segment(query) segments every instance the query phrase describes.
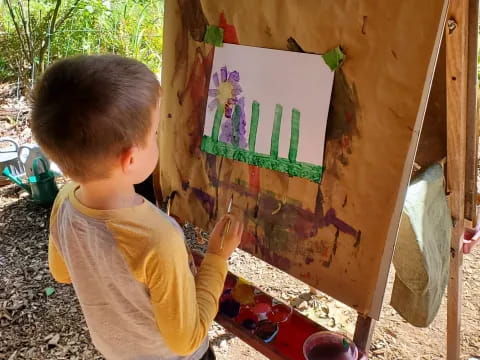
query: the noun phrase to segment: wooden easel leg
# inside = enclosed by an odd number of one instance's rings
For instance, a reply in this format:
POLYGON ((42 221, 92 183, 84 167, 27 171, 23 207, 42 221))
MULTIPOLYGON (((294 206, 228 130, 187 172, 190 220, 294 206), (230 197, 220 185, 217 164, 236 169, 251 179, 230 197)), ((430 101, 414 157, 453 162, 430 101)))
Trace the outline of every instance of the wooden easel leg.
POLYGON ((357 318, 355 331, 354 336, 354 341, 357 346, 367 354, 369 350, 371 342, 373 335, 375 324, 375 320, 369 317, 365 317, 359 314, 357 318))
POLYGON ((469 0, 451 1, 447 18, 446 39, 447 122, 447 188, 450 193, 449 201, 454 227, 452 233, 450 267, 450 273, 448 285, 447 326, 447 360, 456 360, 460 358, 460 332, 462 289, 462 238, 464 230, 465 171, 466 159, 467 85, 467 65, 468 53, 467 40, 468 36, 469 0))
MULTIPOLYGON (((460 338, 461 316, 461 305, 462 283, 463 278, 462 269, 462 252, 460 252, 453 254, 455 250, 452 247, 452 253, 450 261, 450 275, 448 287, 447 319, 447 360, 458 360, 460 357, 460 338)), ((454 230, 454 236, 458 232, 454 230)), ((453 238, 452 242, 455 241, 453 238)))

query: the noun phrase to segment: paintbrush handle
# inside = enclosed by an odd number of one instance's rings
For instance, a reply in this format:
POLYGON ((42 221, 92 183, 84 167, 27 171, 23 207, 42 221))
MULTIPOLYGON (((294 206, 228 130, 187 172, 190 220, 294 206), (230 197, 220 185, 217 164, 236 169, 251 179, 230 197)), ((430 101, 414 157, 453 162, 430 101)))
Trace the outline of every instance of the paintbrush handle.
POLYGON ((231 223, 230 220, 229 218, 225 226, 221 239, 220 245, 220 249, 223 249, 224 242, 224 238, 228 233, 230 230, 231 223))
POLYGON ((224 233, 226 236, 230 230, 231 222, 229 218, 225 226, 225 230, 224 233))

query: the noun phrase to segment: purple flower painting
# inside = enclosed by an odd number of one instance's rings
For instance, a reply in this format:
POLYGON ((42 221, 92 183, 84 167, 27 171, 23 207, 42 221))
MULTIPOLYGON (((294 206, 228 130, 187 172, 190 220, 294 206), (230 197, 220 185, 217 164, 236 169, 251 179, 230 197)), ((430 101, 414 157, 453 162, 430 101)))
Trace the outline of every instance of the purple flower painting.
POLYGON ((246 133, 246 124, 244 107, 245 103, 244 97, 240 97, 242 89, 239 83, 240 79, 240 74, 236 70, 229 72, 226 66, 222 66, 219 72, 215 72, 212 77, 213 82, 215 89, 209 89, 209 96, 214 98, 209 102, 208 107, 211 111, 219 107, 223 107, 224 116, 224 120, 221 128, 220 141, 227 143, 234 144, 238 143, 238 147, 243 148, 247 148, 246 133), (241 112, 238 117, 239 120, 237 124, 234 124, 234 110, 241 112), (235 130, 235 125, 238 127, 235 130))

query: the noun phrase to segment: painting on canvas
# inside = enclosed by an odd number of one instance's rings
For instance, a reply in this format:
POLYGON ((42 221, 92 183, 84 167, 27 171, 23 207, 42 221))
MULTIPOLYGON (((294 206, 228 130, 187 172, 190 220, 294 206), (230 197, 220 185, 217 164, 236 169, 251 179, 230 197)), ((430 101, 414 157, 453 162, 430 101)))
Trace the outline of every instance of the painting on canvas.
POLYGON ((225 157, 319 182, 323 172, 323 157, 326 127, 334 74, 321 55, 275 50, 228 44, 215 48, 207 103, 202 150, 209 153, 225 157))

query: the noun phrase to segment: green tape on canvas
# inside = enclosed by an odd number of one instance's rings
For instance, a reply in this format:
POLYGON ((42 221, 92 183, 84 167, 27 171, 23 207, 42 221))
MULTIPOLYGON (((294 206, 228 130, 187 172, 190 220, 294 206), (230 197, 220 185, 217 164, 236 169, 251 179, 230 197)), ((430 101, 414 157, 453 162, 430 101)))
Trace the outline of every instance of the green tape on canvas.
POLYGON ((204 37, 204 41, 205 43, 209 43, 213 45, 218 47, 222 47, 223 43, 224 29, 217 26, 211 25, 207 25, 207 28, 204 37))
POLYGON ((288 159, 280 158, 274 159, 269 155, 255 153, 248 150, 237 148, 230 144, 212 140, 209 136, 203 136, 201 147, 202 151, 213 154, 269 169, 287 173, 289 175, 308 179, 317 183, 321 181, 323 170, 322 166, 299 162, 292 163, 288 159))
POLYGON ((323 58, 326 64, 329 66, 332 71, 334 71, 340 66, 343 61, 345 57, 340 47, 337 47, 322 55, 323 58))

